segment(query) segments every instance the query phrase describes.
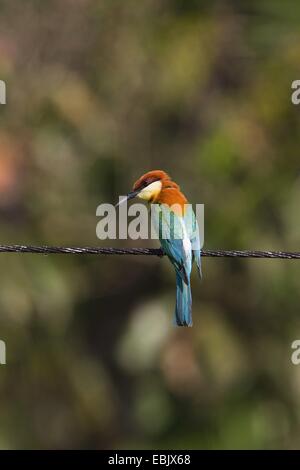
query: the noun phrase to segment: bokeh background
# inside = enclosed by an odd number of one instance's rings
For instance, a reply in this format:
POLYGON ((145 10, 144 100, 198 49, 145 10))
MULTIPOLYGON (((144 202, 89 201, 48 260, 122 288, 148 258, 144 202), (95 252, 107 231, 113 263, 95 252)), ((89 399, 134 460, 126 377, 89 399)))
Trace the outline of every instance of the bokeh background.
MULTIPOLYGON (((7 104, 0 107, 0 199, 1 243, 112 246, 143 246, 135 241, 100 242, 96 237, 96 207, 103 202, 115 202, 144 171, 160 168, 170 173, 193 203, 205 203, 205 248, 300 250, 299 199, 300 108, 291 104, 291 82, 300 78, 300 2, 259 0, 234 1, 192 0, 97 1, 93 0, 2 0, 0 7, 0 78, 7 82, 7 104)), ((0 338, 7 344, 7 365, 0 366, 0 448, 298 448, 300 440, 300 368, 291 363, 291 342, 300 338, 300 263, 296 261, 203 259, 203 282, 193 275, 194 328, 176 329, 172 324, 175 295, 174 273, 167 260, 153 257, 117 257, 1 254, 0 277, 0 338)))

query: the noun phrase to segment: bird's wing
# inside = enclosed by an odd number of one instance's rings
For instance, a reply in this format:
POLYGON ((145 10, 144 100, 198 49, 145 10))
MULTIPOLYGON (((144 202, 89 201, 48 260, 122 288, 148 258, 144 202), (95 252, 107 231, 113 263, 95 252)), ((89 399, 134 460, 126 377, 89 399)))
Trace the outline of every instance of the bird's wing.
POLYGON ((169 209, 167 205, 163 204, 154 204, 152 207, 152 221, 154 228, 158 234, 163 251, 164 251, 173 263, 176 269, 187 284, 191 268, 191 255, 190 242, 188 238, 189 246, 186 246, 184 220, 169 209))
POLYGON ((201 260, 201 248, 200 235, 198 223, 194 212, 192 206, 189 205, 184 218, 185 222, 185 226, 187 227, 188 235, 192 246, 193 258, 195 261, 197 266, 198 272, 200 278, 202 277, 201 260))

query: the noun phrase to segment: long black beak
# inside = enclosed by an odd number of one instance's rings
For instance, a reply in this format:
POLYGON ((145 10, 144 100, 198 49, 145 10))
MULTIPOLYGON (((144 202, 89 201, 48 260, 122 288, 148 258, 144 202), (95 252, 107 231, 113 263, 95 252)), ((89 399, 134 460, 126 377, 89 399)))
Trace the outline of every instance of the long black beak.
POLYGON ((128 194, 115 205, 115 207, 117 207, 121 204, 127 201, 128 200, 135 198, 140 191, 138 190, 130 192, 128 194))

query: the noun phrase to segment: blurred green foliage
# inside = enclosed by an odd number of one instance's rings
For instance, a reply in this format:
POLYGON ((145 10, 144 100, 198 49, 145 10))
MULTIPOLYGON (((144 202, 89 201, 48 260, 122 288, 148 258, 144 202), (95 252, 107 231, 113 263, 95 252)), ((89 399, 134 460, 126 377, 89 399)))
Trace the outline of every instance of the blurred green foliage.
MULTIPOLYGON (((169 171, 191 201, 205 204, 205 244, 206 248, 299 250, 300 235, 299 108, 291 104, 291 82, 299 78, 300 34, 300 3, 292 0, 203 1, 189 0, 100 1, 94 0, 2 0, 0 7, 0 78, 7 81, 7 105, 0 108, 0 210, 2 243, 97 245, 95 208, 102 202, 115 202, 143 172, 158 168, 169 171)), ((141 257, 52 256, 1 254, 0 285, 0 336, 7 344, 7 366, 0 366, 0 448, 298 448, 300 436, 300 368, 291 364, 291 342, 300 337, 300 314, 299 310, 300 266, 298 261, 203 259, 203 282, 193 276, 194 328, 178 330, 171 325, 176 292, 174 274, 167 260, 141 257)))

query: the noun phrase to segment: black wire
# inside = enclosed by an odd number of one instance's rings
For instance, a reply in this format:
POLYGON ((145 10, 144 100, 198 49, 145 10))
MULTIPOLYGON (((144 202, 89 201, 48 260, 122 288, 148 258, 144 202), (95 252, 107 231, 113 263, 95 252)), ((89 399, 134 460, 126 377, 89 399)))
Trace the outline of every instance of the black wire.
MULTIPOLYGON (((11 252, 16 253, 25 253, 50 254, 91 254, 98 255, 102 254, 107 255, 133 255, 164 256, 162 249, 144 248, 128 248, 96 247, 67 247, 45 246, 15 245, 0 245, 0 253, 7 253, 11 252)), ((201 250, 202 257, 228 257, 251 258, 296 259, 300 259, 300 252, 264 251, 250 251, 228 250, 201 250)))

